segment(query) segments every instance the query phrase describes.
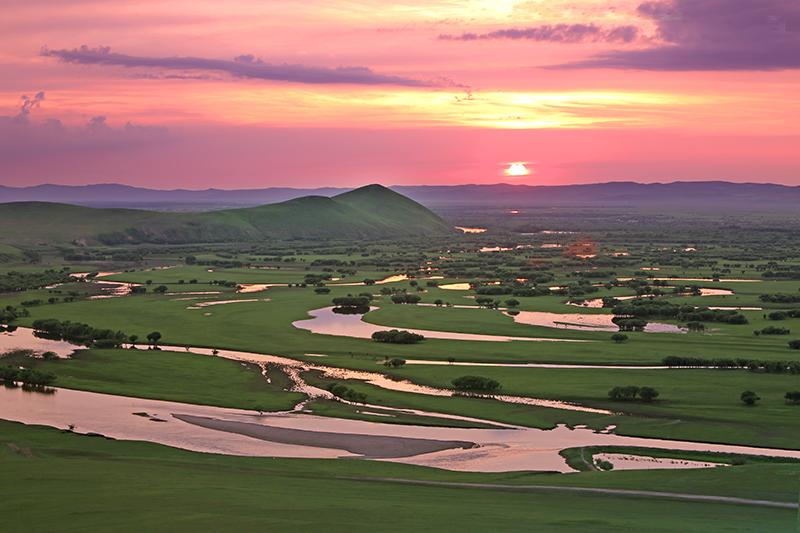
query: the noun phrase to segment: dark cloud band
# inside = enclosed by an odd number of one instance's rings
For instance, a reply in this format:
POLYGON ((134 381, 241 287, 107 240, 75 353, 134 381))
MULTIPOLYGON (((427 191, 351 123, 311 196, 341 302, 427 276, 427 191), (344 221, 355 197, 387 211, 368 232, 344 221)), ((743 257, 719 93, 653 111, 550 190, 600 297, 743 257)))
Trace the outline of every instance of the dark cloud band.
POLYGON ((657 39, 663 43, 651 48, 613 51, 596 55, 585 60, 558 66, 554 68, 603 68, 666 71, 718 71, 799 69, 800 65, 800 2, 792 0, 661 0, 644 2, 638 8, 639 15, 654 22, 657 29, 657 39))
POLYGON ((51 50, 43 49, 40 55, 56 58, 64 62, 88 65, 120 66, 130 68, 138 68, 184 71, 222 72, 238 78, 256 79, 311 84, 395 85, 413 87, 426 87, 457 86, 447 80, 428 81, 396 76, 379 74, 366 67, 339 67, 335 68, 317 67, 293 64, 272 64, 264 62, 250 55, 240 56, 232 60, 225 60, 195 57, 158 57, 134 56, 112 52, 108 47, 92 48, 85 46, 74 49, 51 50))
POLYGON ((439 35, 439 40, 466 41, 503 40, 528 40, 544 42, 576 43, 589 42, 631 43, 638 38, 638 29, 631 25, 603 28, 594 24, 557 24, 523 28, 502 29, 484 33, 464 33, 456 35, 446 34, 439 35))

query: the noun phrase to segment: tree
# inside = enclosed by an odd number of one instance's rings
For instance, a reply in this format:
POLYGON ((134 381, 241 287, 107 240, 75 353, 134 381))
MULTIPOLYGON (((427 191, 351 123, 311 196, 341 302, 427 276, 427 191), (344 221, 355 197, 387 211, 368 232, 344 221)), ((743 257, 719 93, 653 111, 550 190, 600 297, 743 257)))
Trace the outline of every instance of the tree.
POLYGON ((393 358, 388 360, 383 364, 386 366, 392 368, 399 368, 405 365, 406 364, 406 360, 401 358, 393 358))
POLYGON ((509 307, 513 307, 512 308, 519 306, 520 302, 517 300, 512 298, 512 299, 505 300, 505 304, 509 307))
POLYGON ((130 335, 128 339, 131 346, 131 348, 135 348, 136 343, 138 340, 138 335, 137 335, 133 334, 135 335, 130 335))
POLYGON ((344 385, 339 383, 332 383, 327 386, 327 390, 335 396, 354 403, 366 403, 367 395, 364 393, 359 392, 344 385))
POLYGON ((378 342, 396 344, 414 344, 424 340, 424 336, 422 335, 403 330, 395 330, 381 331, 374 332, 371 337, 374 341, 378 342))
POLYGON ((761 398, 754 392, 749 390, 742 392, 740 397, 742 402, 749 406, 755 405, 761 398))
POLYGON ((441 307, 444 303, 443 300, 439 299, 436 299, 434 302, 434 303, 437 307, 441 307))
POLYGON ((785 397, 786 403, 789 404, 796 404, 794 405, 800 404, 800 391, 789 391, 791 392, 786 392, 785 397))
POLYGON ((160 285, 154 289, 152 291, 158 294, 163 294, 167 292, 168 288, 168 287, 164 285, 160 285))
POLYGON ((628 340, 628 336, 622 333, 616 333, 611 336, 611 340, 615 342, 616 343, 623 343, 627 341, 628 340))
POLYGON ((800 350, 800 340, 791 340, 793 341, 789 341, 788 344, 789 348, 792 349, 800 350))
POLYGON ((638 386, 615 386, 608 392, 608 396, 610 400, 617 401, 634 401, 639 393, 640 389, 638 386))
POLYGON ((659 396, 659 392, 655 389, 651 387, 641 387, 639 391, 639 398, 643 401, 648 403, 653 401, 659 396))
POLYGON ((501 384, 497 381, 493 379, 480 376, 468 376, 470 375, 457 378, 452 381, 454 388, 459 391, 466 392, 488 393, 492 393, 497 391, 501 388, 501 384))
POLYGON ((151 343, 151 345, 155 347, 160 339, 162 338, 162 334, 161 333, 157 331, 153 331, 146 336, 147 340, 151 343))

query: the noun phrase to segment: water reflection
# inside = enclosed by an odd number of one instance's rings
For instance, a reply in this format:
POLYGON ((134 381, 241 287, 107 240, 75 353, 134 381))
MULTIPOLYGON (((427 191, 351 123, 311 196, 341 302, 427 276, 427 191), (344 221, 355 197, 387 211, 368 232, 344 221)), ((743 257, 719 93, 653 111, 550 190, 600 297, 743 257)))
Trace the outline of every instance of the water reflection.
MULTIPOLYGON (((395 326, 377 325, 363 321, 361 315, 342 315, 334 312, 332 307, 308 311, 312 318, 293 322, 294 327, 319 334, 371 339, 373 333, 390 329, 399 329, 395 326)), ((571 342, 592 342, 588 341, 569 339, 528 337, 449 332, 410 328, 398 328, 419 334, 431 339, 501 342, 516 341, 571 342)))
POLYGON ((612 464, 615 470, 638 470, 661 469, 683 469, 712 468, 724 466, 730 466, 728 464, 679 459, 617 453, 601 453, 593 455, 595 462, 606 461, 612 464))
MULTIPOLYGON (((546 312, 520 311, 512 317, 517 323, 544 327, 588 331, 617 332, 620 328, 613 323, 614 315, 608 314, 579 314, 575 313, 563 314, 546 312)), ((648 322, 644 330, 647 333, 685 333, 684 329, 676 325, 654 322, 648 322)))
POLYGON ((84 348, 65 341, 55 339, 49 339, 29 328, 23 328, 19 327, 12 332, 4 332, 0 333, 0 354, 11 351, 20 349, 31 350, 38 354, 49 351, 54 353, 59 357, 69 357, 76 349, 84 348))
POLYGON ((460 283, 443 284, 438 286, 439 289, 450 290, 454 290, 465 291, 471 289, 471 283, 462 282, 460 283))
POLYGON ((626 437, 607 432, 597 432, 584 428, 571 429, 561 424, 552 430, 528 428, 512 429, 478 429, 413 426, 321 417, 297 413, 284 413, 263 415, 241 410, 133 398, 63 389, 52 395, 31 394, 18 389, 0 389, 0 418, 19 422, 62 428, 72 427, 78 433, 100 435, 115 439, 154 442, 188 450, 231 455, 320 458, 385 456, 387 444, 393 456, 385 460, 456 470, 492 472, 533 470, 567 472, 572 471, 558 452, 563 449, 587 446, 634 446, 693 451, 701 451, 800 458, 800 451, 626 437), (153 424, 153 417, 163 422, 153 424), (413 455, 403 457, 409 450, 413 455))

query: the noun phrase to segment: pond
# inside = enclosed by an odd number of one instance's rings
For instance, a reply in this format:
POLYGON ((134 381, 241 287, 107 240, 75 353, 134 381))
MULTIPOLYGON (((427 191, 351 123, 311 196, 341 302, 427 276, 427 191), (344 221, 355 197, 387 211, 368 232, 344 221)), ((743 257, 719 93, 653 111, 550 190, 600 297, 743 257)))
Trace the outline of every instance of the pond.
MULTIPOLYGON (((553 328, 577 330, 582 331, 594 331, 617 332, 620 328, 612 321, 615 315, 607 314, 589 314, 567 313, 563 314, 547 312, 519 311, 513 318, 515 322, 522 324, 553 328)), ((684 329, 676 325, 649 321, 644 331, 648 333, 685 333, 684 329)))
POLYGON ((36 337, 33 330, 28 328, 18 328, 12 332, 4 332, 0 333, 0 354, 10 351, 20 349, 32 350, 38 353, 49 351, 56 353, 60 357, 66 357, 73 353, 78 347, 75 345, 66 341, 59 341, 36 337))
MULTIPOLYGON (((401 328, 389 325, 376 325, 363 321, 363 315, 341 314, 335 313, 332 306, 320 309, 309 311, 311 318, 292 322, 294 327, 319 334, 371 339, 373 333, 393 329, 401 329, 422 335, 431 339, 499 342, 518 341, 571 342, 592 342, 571 339, 545 338, 467 333, 450 332, 411 328, 401 328)), ((371 306, 370 311, 377 309, 371 306)))

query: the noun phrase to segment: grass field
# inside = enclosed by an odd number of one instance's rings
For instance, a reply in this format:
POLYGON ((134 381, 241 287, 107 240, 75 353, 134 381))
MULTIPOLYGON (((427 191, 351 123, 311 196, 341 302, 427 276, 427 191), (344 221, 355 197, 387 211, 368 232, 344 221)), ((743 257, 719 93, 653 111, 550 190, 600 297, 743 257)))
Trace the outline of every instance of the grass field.
POLYGON ((589 473, 564 476, 525 474, 461 474, 380 462, 235 458, 186 452, 144 443, 110 441, 0 421, 0 456, 5 474, 0 478, 4 532, 41 530, 84 531, 101 525, 104 531, 161 531, 288 529, 299 531, 318 530, 322 523, 328 531, 417 530, 458 531, 482 529, 497 531, 551 531, 568 532, 633 530, 703 532, 713 530, 774 532, 791 530, 796 522, 797 510, 594 494, 572 494, 457 487, 417 486, 394 482, 390 479, 415 479, 445 482, 580 486, 656 490, 664 490, 791 502, 795 496, 790 488, 799 471, 792 465, 759 465, 702 471, 589 473), (29 507, 35 501, 35 511, 21 513, 11 511, 29 507))
POLYGON ((6 362, 22 364, 53 373, 58 377, 57 385, 61 387, 126 396, 254 410, 258 405, 264 410, 278 411, 291 409, 304 396, 284 391, 289 385, 288 379, 276 369, 270 369, 271 383, 263 379, 257 366, 213 357, 175 352, 141 350, 88 350, 77 352, 71 359, 50 361, 21 358, 9 358, 6 362))
MULTIPOLYGON (((771 321, 764 314, 800 305, 762 303, 763 293, 798 294, 800 281, 764 278, 764 270, 796 266, 789 235, 773 241, 746 233, 737 242, 692 227, 679 237, 648 233, 646 228, 619 229, 616 218, 598 238, 599 257, 580 261, 557 250, 537 249, 541 241, 570 243, 569 235, 519 235, 530 228, 503 227, 494 234, 458 237, 448 241, 324 242, 306 240, 228 245, 129 246, 121 256, 115 247, 34 247, 41 263, 22 262, 30 247, 0 247, 0 273, 70 267, 74 272, 99 270, 119 273, 104 279, 148 284, 148 294, 106 299, 86 299, 99 292, 96 284, 73 283, 52 289, 37 288, 0 295, 0 308, 36 299, 59 301, 24 307, 31 313, 15 322, 23 326, 41 318, 59 318, 138 335, 140 342, 150 331, 161 331, 163 344, 224 348, 285 356, 331 366, 372 371, 424 385, 449 388, 453 379, 470 373, 498 380, 504 394, 567 401, 620 413, 607 415, 506 403, 488 399, 432 396, 387 390, 356 380, 345 385, 368 396, 369 409, 328 400, 313 400, 306 407, 318 415, 402 424, 482 427, 477 423, 397 412, 387 408, 405 408, 541 428, 584 424, 597 430, 612 425, 623 435, 794 449, 800 448, 800 406, 786 404, 784 393, 800 389, 800 375, 697 369, 565 369, 456 366, 447 361, 503 363, 535 362, 656 366, 668 355, 784 361, 800 358, 786 341, 800 337, 800 318, 771 321), (674 303, 697 306, 763 307, 765 311, 744 311, 748 325, 706 323, 706 333, 674 334, 628 333, 629 341, 615 344, 608 333, 520 325, 498 310, 396 305, 381 290, 409 291, 429 304, 439 300, 458 305, 475 305, 476 292, 447 290, 428 285, 545 276, 544 286, 606 282, 643 273, 642 266, 658 277, 721 277, 723 281, 671 282, 734 290, 732 295, 699 297, 663 296, 674 303), (385 327, 590 341, 581 343, 537 342, 482 342, 427 339, 415 345, 393 345, 339 335, 319 335, 291 326, 339 296, 373 293, 376 309, 363 320, 385 327), (313 287, 277 287, 246 295, 212 282, 299 284, 310 274, 340 277, 327 294, 316 294, 313 287), (655 403, 611 402, 606 393, 617 385, 650 386, 661 392, 655 403), (335 286, 416 271, 418 279, 372 286, 335 286), (441 361, 441 365, 411 365, 390 369, 380 364, 388 357, 441 361), (479 246, 511 246, 519 243, 534 247, 499 253, 477 253, 479 246), (769 326, 789 327, 792 335, 756 336, 752 331, 769 326), (756 391, 762 401, 750 408, 739 401, 742 390, 756 391), (190 309, 212 300, 258 300, 190 309), (155 295, 152 289, 163 283, 171 294, 155 295), (188 255, 205 264, 185 265, 188 255), (632 255, 613 257, 615 250, 628 250, 632 255), (71 252, 88 260, 68 262, 71 252), (753 283, 728 281, 724 278, 761 280, 753 283), (60 301, 72 291, 78 301, 60 301), (220 290, 214 295, 184 294, 220 290)), ((480 486, 413 485, 408 482, 462 483, 596 488, 672 492, 796 503, 800 486, 800 465, 748 459, 734 467, 700 470, 583 472, 563 475, 523 472, 495 474, 460 473, 377 461, 260 459, 197 454, 139 442, 116 442, 0 421, 0 488, 3 531, 84 531, 102 524, 104 530, 250 530, 621 531, 790 531, 797 526, 796 510, 712 502, 691 502, 648 495, 595 494, 480 486)), ((255 366, 191 353, 141 350, 83 350, 70 360, 49 361, 12 358, 7 361, 56 373, 56 386, 128 396, 248 409, 287 410, 304 397, 288 391, 288 375, 270 366, 268 383, 255 366)), ((570 306, 566 295, 517 298, 520 310, 592 315, 611 311, 570 306)), ((585 298, 634 295, 632 286, 614 286, 586 294, 585 298)), ((702 460, 722 460, 704 453, 651 451, 651 455, 702 460)), ((313 385, 324 387, 332 382, 314 371, 302 374, 313 385)), ((560 228, 570 220, 558 219, 541 227, 560 228)), ((596 449, 572 450, 564 453, 591 455, 596 449)))

